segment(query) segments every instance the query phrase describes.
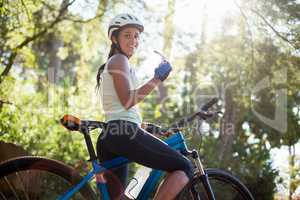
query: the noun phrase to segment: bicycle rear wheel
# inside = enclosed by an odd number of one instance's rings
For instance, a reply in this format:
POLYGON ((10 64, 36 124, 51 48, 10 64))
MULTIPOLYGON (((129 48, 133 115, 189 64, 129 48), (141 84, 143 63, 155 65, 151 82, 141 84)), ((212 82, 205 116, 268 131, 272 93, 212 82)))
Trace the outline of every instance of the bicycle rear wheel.
MULTIPOLYGON (((72 168, 58 161, 40 157, 28 156, 23 157, 19 157, 11 159, 0 164, 0 199, 7 200, 17 199, 18 200, 44 200, 56 199, 66 191, 73 185, 79 182, 81 179, 80 175, 72 168)), ((72 199, 94 199, 94 192, 87 184, 72 199)))
MULTIPOLYGON (((205 169, 206 173, 207 173, 210 185, 214 194, 216 200, 254 200, 251 194, 244 184, 239 181, 239 180, 227 172, 223 171, 219 169, 205 169)), ((194 178, 179 194, 176 199, 179 200, 210 200, 207 194, 202 181, 199 177, 201 175, 196 174, 194 178)))

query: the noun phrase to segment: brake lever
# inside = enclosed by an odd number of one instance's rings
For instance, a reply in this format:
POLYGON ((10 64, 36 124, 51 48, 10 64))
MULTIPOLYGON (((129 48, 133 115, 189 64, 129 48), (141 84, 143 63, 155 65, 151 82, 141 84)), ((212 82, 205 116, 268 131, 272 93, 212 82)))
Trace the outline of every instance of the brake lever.
POLYGON ((218 114, 224 115, 223 114, 225 113, 223 112, 219 110, 220 111, 215 112, 218 114))
POLYGON ((217 115, 218 117, 220 113, 223 117, 223 112, 221 111, 203 111, 202 113, 202 111, 198 113, 198 117, 201 118, 201 119, 206 121, 207 120, 215 118, 217 115))
POLYGON ((174 133, 179 131, 183 129, 186 123, 188 123, 194 119, 198 117, 199 118, 206 121, 210 119, 212 119, 219 114, 223 114, 223 112, 221 111, 201 111, 197 113, 197 114, 187 118, 184 118, 178 121, 177 123, 173 124, 168 128, 161 128, 160 135, 167 137, 168 137, 174 133))
POLYGON ((162 60, 162 61, 166 61, 167 60, 165 56, 161 53, 156 50, 153 51, 160 56, 162 60))

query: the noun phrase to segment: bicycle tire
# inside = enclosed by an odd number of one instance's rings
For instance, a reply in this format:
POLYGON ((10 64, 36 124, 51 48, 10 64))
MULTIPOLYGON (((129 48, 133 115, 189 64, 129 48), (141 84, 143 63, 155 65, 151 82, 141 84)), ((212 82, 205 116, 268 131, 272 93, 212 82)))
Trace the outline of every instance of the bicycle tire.
MULTIPOLYGON (((0 163, 0 199, 8 200, 13 199, 24 200, 33 200, 56 199, 72 186, 81 180, 81 176, 71 167, 59 161, 41 157, 31 156, 26 156, 22 157, 17 157, 0 163)), ((84 199, 86 200, 95 199, 93 190, 87 184, 71 199, 84 199)))
MULTIPOLYGON (((214 194, 216 200, 254 200, 252 195, 244 184, 235 177, 229 173, 223 170, 210 168, 205 170, 208 176, 209 182, 214 194)), ((179 200, 210 200, 207 195, 205 190, 199 173, 198 172, 195 176, 179 194, 176 199, 179 200)))

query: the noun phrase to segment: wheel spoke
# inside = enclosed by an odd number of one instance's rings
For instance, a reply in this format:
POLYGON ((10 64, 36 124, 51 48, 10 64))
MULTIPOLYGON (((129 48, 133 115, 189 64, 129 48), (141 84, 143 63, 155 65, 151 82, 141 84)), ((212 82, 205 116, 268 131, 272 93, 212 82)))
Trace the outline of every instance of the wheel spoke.
POLYGON ((11 183, 10 185, 10 181, 6 178, 8 177, 3 178, 5 179, 5 181, 7 184, 10 190, 10 192, 11 190, 17 200, 20 200, 15 189, 11 183))
POLYGON ((27 192, 26 192, 24 184, 23 183, 25 182, 23 182, 21 177, 19 173, 17 172, 16 171, 16 175, 19 180, 21 184, 20 184, 22 188, 22 190, 26 200, 30 200, 30 198, 28 196, 27 192))
POLYGON ((194 200, 201 200, 199 195, 193 186, 192 188, 191 186, 191 191, 190 191, 194 200))
POLYGON ((7 199, 1 191, 0 192, 0 196, 3 200, 7 200, 7 199))
MULTIPOLYGON (((74 169, 60 162, 53 160, 44 158, 29 156, 23 157, 13 159, 1 164, 0 169, 1 174, 0 181, 0 200, 33 200, 56 199, 75 183, 80 181, 80 176, 74 169)), ((85 199, 94 199, 95 194, 91 188, 87 185, 76 193, 72 199, 80 200, 85 199)))
MULTIPOLYGON (((213 169, 208 169, 207 173, 209 180, 210 185, 213 192, 216 200, 253 200, 252 196, 246 187, 237 179, 230 174, 221 170, 213 169)), ((178 195, 177 200, 188 200, 192 199, 211 200, 207 195, 206 187, 204 187, 202 180, 198 174, 187 186, 186 186, 182 192, 178 195)))

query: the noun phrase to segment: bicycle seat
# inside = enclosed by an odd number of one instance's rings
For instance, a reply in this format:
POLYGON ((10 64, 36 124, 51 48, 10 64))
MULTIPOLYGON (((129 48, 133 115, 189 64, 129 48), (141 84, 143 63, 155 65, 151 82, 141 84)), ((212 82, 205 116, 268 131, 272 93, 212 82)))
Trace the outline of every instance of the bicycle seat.
POLYGON ((78 118, 74 116, 70 115, 65 115, 60 119, 60 123, 67 129, 71 131, 78 131, 82 132, 83 128, 84 129, 92 130, 97 128, 106 129, 104 128, 108 125, 104 122, 98 121, 85 120, 81 120, 78 118))

